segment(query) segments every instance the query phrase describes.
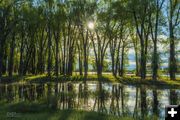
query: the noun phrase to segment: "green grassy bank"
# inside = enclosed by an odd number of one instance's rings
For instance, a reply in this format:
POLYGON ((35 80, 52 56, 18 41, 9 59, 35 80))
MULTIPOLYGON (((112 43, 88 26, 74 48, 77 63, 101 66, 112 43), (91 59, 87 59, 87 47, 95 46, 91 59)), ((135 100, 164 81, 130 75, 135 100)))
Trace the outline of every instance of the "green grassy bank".
POLYGON ((12 104, 6 103, 1 103, 0 106, 0 119, 3 120, 121 120, 132 120, 132 118, 126 117, 120 117, 109 115, 104 114, 96 112, 87 111, 71 110, 58 110, 51 108, 47 108, 49 107, 44 104, 36 103, 26 103, 22 102, 24 103, 10 103, 12 104))
POLYGON ((145 80, 141 80, 140 77, 133 76, 115 77, 113 75, 109 74, 105 74, 100 77, 99 77, 96 75, 89 75, 85 78, 86 77, 78 75, 68 76, 61 76, 57 77, 53 76, 49 77, 47 75, 43 74, 44 75, 35 75, 19 76, 7 77, 9 76, 4 76, 0 78, 2 84, 3 83, 38 83, 55 82, 75 82, 92 81, 98 81, 107 82, 116 83, 118 82, 123 84, 132 85, 145 85, 165 87, 176 88, 180 88, 180 78, 178 78, 175 80, 171 80, 165 77, 162 77, 160 78, 156 81, 153 80, 149 77, 148 76, 145 80))

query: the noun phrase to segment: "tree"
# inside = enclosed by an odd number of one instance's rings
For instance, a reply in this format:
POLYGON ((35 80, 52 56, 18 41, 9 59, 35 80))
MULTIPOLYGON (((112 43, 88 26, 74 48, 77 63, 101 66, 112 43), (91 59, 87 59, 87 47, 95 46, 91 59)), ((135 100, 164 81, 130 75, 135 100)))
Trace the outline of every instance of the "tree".
MULTIPOLYGON (((106 50, 108 46, 110 40, 107 39, 106 33, 105 33, 102 35, 100 35, 99 30, 97 32, 97 29, 93 35, 91 32, 91 38, 93 46, 94 54, 95 54, 95 58, 97 73, 98 76, 102 76, 103 66, 103 62, 105 55, 106 50)), ((104 30, 103 32, 105 32, 104 30)))
POLYGON ((52 41, 52 30, 51 26, 52 22, 51 24, 52 20, 51 22, 52 13, 52 9, 54 1, 52 0, 48 0, 46 1, 47 3, 46 2, 47 7, 46 11, 47 17, 46 15, 47 19, 46 17, 47 21, 47 32, 48 36, 47 34, 48 38, 48 64, 47 68, 48 76, 51 76, 52 62, 52 55, 51 51, 52 41))
POLYGON ((1 1, 0 4, 1 15, 0 18, 0 77, 2 76, 3 68, 3 62, 4 54, 5 46, 7 38, 11 32, 11 31, 15 25, 16 24, 16 20, 13 19, 13 14, 11 14, 11 13, 13 9, 13 7, 12 6, 16 4, 17 1, 15 0, 11 0, 13 1, 1 1))
POLYGON ((79 64, 80 71, 82 71, 81 64, 82 66, 81 60, 82 62, 81 58, 83 59, 84 75, 87 76, 88 72, 88 65, 89 53, 91 42, 89 38, 90 34, 89 36, 89 31, 88 24, 93 21, 90 20, 92 19, 91 17, 94 13, 96 9, 96 7, 97 7, 95 2, 89 2, 85 0, 83 1, 78 1, 74 3, 76 7, 74 9, 76 15, 78 15, 74 18, 76 18, 75 21, 77 21, 77 25, 79 29, 79 40, 77 46, 78 44, 78 50, 82 52, 83 53, 79 54, 79 64))
POLYGON ((159 18, 162 6, 165 0, 155 0, 154 2, 153 0, 152 6, 156 6, 154 7, 156 8, 152 7, 151 9, 153 10, 153 8, 155 9, 155 12, 154 14, 150 15, 150 22, 149 20, 150 24, 151 34, 151 38, 153 42, 153 48, 154 46, 153 52, 152 67, 153 71, 152 69, 153 74, 152 77, 153 80, 157 80, 157 75, 158 65, 158 61, 159 57, 158 59, 157 46, 158 38, 159 18))
POLYGON ((66 17, 65 14, 65 6, 63 4, 59 3, 57 6, 58 8, 56 12, 53 17, 53 22, 52 27, 53 25, 53 32, 55 43, 55 74, 58 78, 60 68, 59 66, 60 64, 59 65, 60 61, 60 52, 59 45, 63 43, 61 43, 62 41, 61 42, 62 38, 62 29, 63 25, 65 22, 66 17))
POLYGON ((170 49, 169 53, 170 51, 169 65, 169 69, 170 79, 175 80, 175 76, 176 70, 177 69, 176 66, 175 50, 175 34, 174 36, 175 28, 179 25, 180 21, 179 19, 180 9, 180 5, 178 0, 168 0, 169 4, 169 10, 168 8, 169 12, 168 11, 169 15, 169 20, 168 18, 169 22, 168 20, 169 24, 169 35, 170 45, 170 49))
POLYGON ((136 1, 131 1, 130 4, 130 9, 133 9, 131 10, 130 10, 134 18, 134 23, 136 26, 136 31, 138 35, 140 42, 140 48, 141 46, 140 53, 140 57, 141 55, 140 62, 140 70, 141 78, 144 79, 146 78, 146 66, 147 54, 148 40, 150 32, 149 16, 148 18, 147 16, 151 15, 151 13, 149 5, 150 5, 148 0, 134 0, 136 1))

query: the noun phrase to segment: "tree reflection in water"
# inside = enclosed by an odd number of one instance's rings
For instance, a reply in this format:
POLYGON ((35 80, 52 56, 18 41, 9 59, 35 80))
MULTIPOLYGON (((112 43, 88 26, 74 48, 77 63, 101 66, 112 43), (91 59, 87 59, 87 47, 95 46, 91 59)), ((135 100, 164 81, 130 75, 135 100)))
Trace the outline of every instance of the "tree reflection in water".
POLYGON ((140 89, 140 95, 141 107, 141 111, 142 119, 144 119, 144 118, 147 114, 147 103, 146 99, 147 97, 146 90, 145 86, 141 86, 140 89))
POLYGON ((170 90, 169 95, 169 100, 171 105, 178 105, 179 104, 178 97, 178 92, 175 91, 177 90, 170 90))
POLYGON ((43 101, 49 107, 53 109, 79 109, 91 111, 95 111, 106 114, 111 114, 119 116, 131 116, 137 119, 144 119, 148 116, 153 116, 154 119, 163 118, 165 114, 161 114, 164 112, 164 106, 167 104, 180 104, 179 95, 180 91, 173 89, 159 89, 155 88, 151 89, 144 86, 135 87, 124 85, 117 83, 116 84, 104 83, 101 80, 97 83, 86 82, 81 83, 56 83, 34 84, 18 84, 0 85, 0 101, 4 100, 9 103, 27 101, 33 102, 36 101, 43 101))
POLYGON ((154 119, 156 119, 154 120, 158 119, 159 114, 159 110, 158 107, 159 107, 158 94, 157 89, 153 89, 153 105, 152 103, 153 109, 153 113, 155 117, 154 119))

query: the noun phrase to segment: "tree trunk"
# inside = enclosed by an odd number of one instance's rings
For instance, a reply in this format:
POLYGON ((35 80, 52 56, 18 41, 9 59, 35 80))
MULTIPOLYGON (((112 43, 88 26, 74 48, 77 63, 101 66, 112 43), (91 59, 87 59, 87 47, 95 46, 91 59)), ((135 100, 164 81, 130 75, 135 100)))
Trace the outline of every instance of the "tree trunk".
POLYGON ((32 74, 36 74, 36 48, 34 44, 33 48, 32 57, 32 72, 31 70, 32 74))
POLYGON ((133 41, 134 49, 135 53, 135 57, 136 67, 136 76, 139 76, 139 65, 138 52, 138 47, 137 49, 138 45, 137 47, 138 44, 137 39, 137 35, 136 37, 133 41))
POLYGON ((135 50, 135 54, 136 66, 136 76, 139 76, 139 62, 137 50, 135 50))
POLYGON ((51 61, 52 63, 51 59, 52 55, 51 57, 51 35, 50 24, 50 20, 47 22, 49 22, 48 25, 48 65, 47 69, 48 73, 48 76, 51 76, 51 61))
POLYGON ((115 58, 117 46, 117 34, 113 40, 110 34, 109 40, 110 38, 110 43, 109 48, 110 46, 110 52, 112 64, 112 73, 115 77, 116 75, 116 71, 115 68, 116 70, 115 66, 116 68, 115 63, 115 58))
MULTIPOLYGON (((88 72, 88 65, 87 52, 87 43, 84 43, 84 75, 87 76, 88 72)), ((87 41, 87 40, 86 39, 86 41, 87 41)))
POLYGON ((178 0, 172 1, 173 0, 169 0, 169 18, 170 16, 169 21, 169 30, 170 46, 170 51, 169 66, 169 70, 170 78, 171 80, 175 80, 176 78, 176 72, 177 68, 176 65, 175 50, 175 40, 174 33, 175 27, 179 25, 179 17, 180 9, 178 0))
MULTIPOLYGON (((133 11, 134 18, 136 27, 136 31, 139 37, 140 41, 141 48, 140 52, 141 50, 140 54, 141 58, 140 59, 140 69, 141 79, 145 79, 146 77, 146 63, 147 47, 148 43, 149 29, 149 24, 147 28, 145 26, 146 26, 145 21, 145 17, 147 17, 143 14, 144 15, 139 18, 137 18, 136 11, 133 11), (139 24, 138 19, 142 20, 139 24), (146 30, 147 29, 147 32, 146 30)), ((146 6, 149 4, 146 4, 145 6, 144 4, 144 9, 146 10, 148 6, 146 6)))
POLYGON ((170 62, 169 60, 170 65, 169 69, 170 77, 171 80, 175 80, 176 79, 175 74, 176 70, 176 66, 175 53, 175 47, 173 38, 170 38, 170 62))
POLYGON ((3 47, 4 48, 1 38, 0 39, 0 78, 2 75, 2 71, 3 67, 2 69, 3 65, 2 66, 3 63, 3 49, 4 51, 3 47))
POLYGON ((153 67, 153 78, 152 76, 153 80, 157 80, 157 73, 158 67, 158 63, 157 59, 158 61, 157 48, 157 44, 158 43, 154 42, 154 46, 153 57, 153 65, 152 63, 153 67))
POLYGON ((2 63, 3 59, 3 44, 1 43, 1 39, 0 41, 0 78, 2 75, 2 67, 3 61, 2 63))
POLYGON ((4 51, 3 55, 3 59, 2 70, 2 74, 6 74, 7 70, 7 63, 8 57, 7 53, 7 49, 6 46, 7 48, 6 44, 5 47, 3 51, 4 51))
POLYGON ((80 48, 79 51, 79 74, 82 75, 83 75, 82 70, 82 62, 80 48))
POLYGON ((98 62, 96 63, 97 65, 96 64, 97 68, 97 74, 98 76, 102 76, 102 65, 98 59, 98 62))
POLYGON ((146 66, 145 62, 146 64, 145 58, 144 45, 145 44, 141 44, 141 57, 140 61, 141 65, 140 70, 141 75, 141 79, 145 79, 146 76, 145 75, 146 67, 144 66, 146 66))
POLYGON ((58 39, 59 37, 55 40, 56 42, 56 55, 55 68, 55 73, 58 78, 59 72, 59 43, 58 39))
POLYGON ((73 51, 71 47, 69 51, 71 51, 69 54, 68 67, 67 65, 68 70, 67 74, 71 76, 72 76, 73 66, 73 51))
POLYGON ((121 59, 121 63, 120 76, 122 77, 124 74, 124 47, 125 49, 124 42, 122 46, 121 59))
POLYGON ((24 45, 24 33, 22 33, 21 43, 20 50, 20 59, 19 68, 18 72, 21 77, 23 74, 23 59, 24 45))
MULTIPOLYGON (((88 45, 89 45, 88 41, 89 43, 88 38, 88 31, 87 29, 85 37, 82 31, 83 42, 83 46, 84 60, 84 72, 85 78, 88 74, 88 45)), ((82 30, 83 31, 84 31, 83 27, 82 30)))
MULTIPOLYGON (((150 20, 152 38, 154 46, 153 55, 153 62, 152 60, 153 70, 152 68, 153 72, 153 77, 152 75, 153 80, 157 80, 158 74, 158 67, 159 57, 157 51, 157 39, 158 33, 159 19, 159 13, 162 7, 164 1, 162 1, 160 5, 159 0, 156 0, 156 14, 155 21, 155 25, 154 36, 153 33, 153 29, 152 31, 153 25, 152 27, 151 22, 150 20)), ((151 19, 151 16, 150 17, 151 19)))
POLYGON ((119 59, 120 59, 120 46, 121 46, 121 41, 119 41, 119 43, 118 43, 118 50, 117 50, 116 63, 115 63, 115 75, 117 75, 118 70, 120 66, 119 66, 120 60, 119 59), (118 67, 119 66, 119 67, 118 67))
POLYGON ((9 60, 8 71, 10 73, 8 73, 11 78, 13 70, 14 62, 14 55, 15 41, 15 33, 13 33, 12 39, 10 45, 10 56, 9 60))
POLYGON ((62 59, 63 57, 62 62, 62 73, 63 75, 66 74, 66 48, 67 50, 66 46, 67 47, 66 43, 66 39, 65 30, 63 35, 64 37, 63 45, 64 44, 62 55, 62 59))
POLYGON ((114 62, 115 64, 114 58, 114 54, 111 54, 112 66, 112 73, 115 77, 116 76, 115 72, 115 68, 114 65, 115 67, 114 62))
POLYGON ((170 78, 171 80, 175 80, 176 65, 175 52, 175 47, 174 38, 173 31, 172 20, 170 20, 169 24, 170 38, 170 53, 169 66, 169 70, 170 78))
POLYGON ((88 74, 88 63, 87 54, 84 54, 84 75, 87 76, 88 74))

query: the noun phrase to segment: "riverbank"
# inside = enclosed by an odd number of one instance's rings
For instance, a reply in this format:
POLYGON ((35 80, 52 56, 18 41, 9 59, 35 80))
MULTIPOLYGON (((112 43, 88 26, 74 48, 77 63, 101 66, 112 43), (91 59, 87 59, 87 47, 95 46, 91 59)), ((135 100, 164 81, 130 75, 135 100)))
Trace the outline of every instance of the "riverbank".
POLYGON ((132 118, 126 117, 119 117, 111 115, 108 115, 100 113, 88 111, 72 110, 57 110, 54 108, 48 108, 47 105, 38 103, 0 103, 0 118, 3 120, 42 120, 117 120, 121 119, 122 120, 133 120, 132 118))
POLYGON ((76 82, 93 81, 98 81, 114 83, 120 82, 120 83, 128 85, 143 85, 154 86, 175 88, 180 88, 180 78, 178 78, 175 80, 170 80, 170 79, 166 77, 162 77, 157 80, 157 81, 152 80, 151 77, 147 77, 145 80, 141 80, 140 77, 134 76, 115 77, 113 75, 109 74, 105 74, 100 77, 99 77, 96 75, 89 75, 85 78, 86 77, 78 75, 68 76, 60 76, 58 77, 54 76, 48 77, 47 75, 43 74, 41 75, 35 75, 19 76, 7 77, 9 76, 4 76, 0 78, 2 84, 15 83, 38 83, 55 82, 76 82))

